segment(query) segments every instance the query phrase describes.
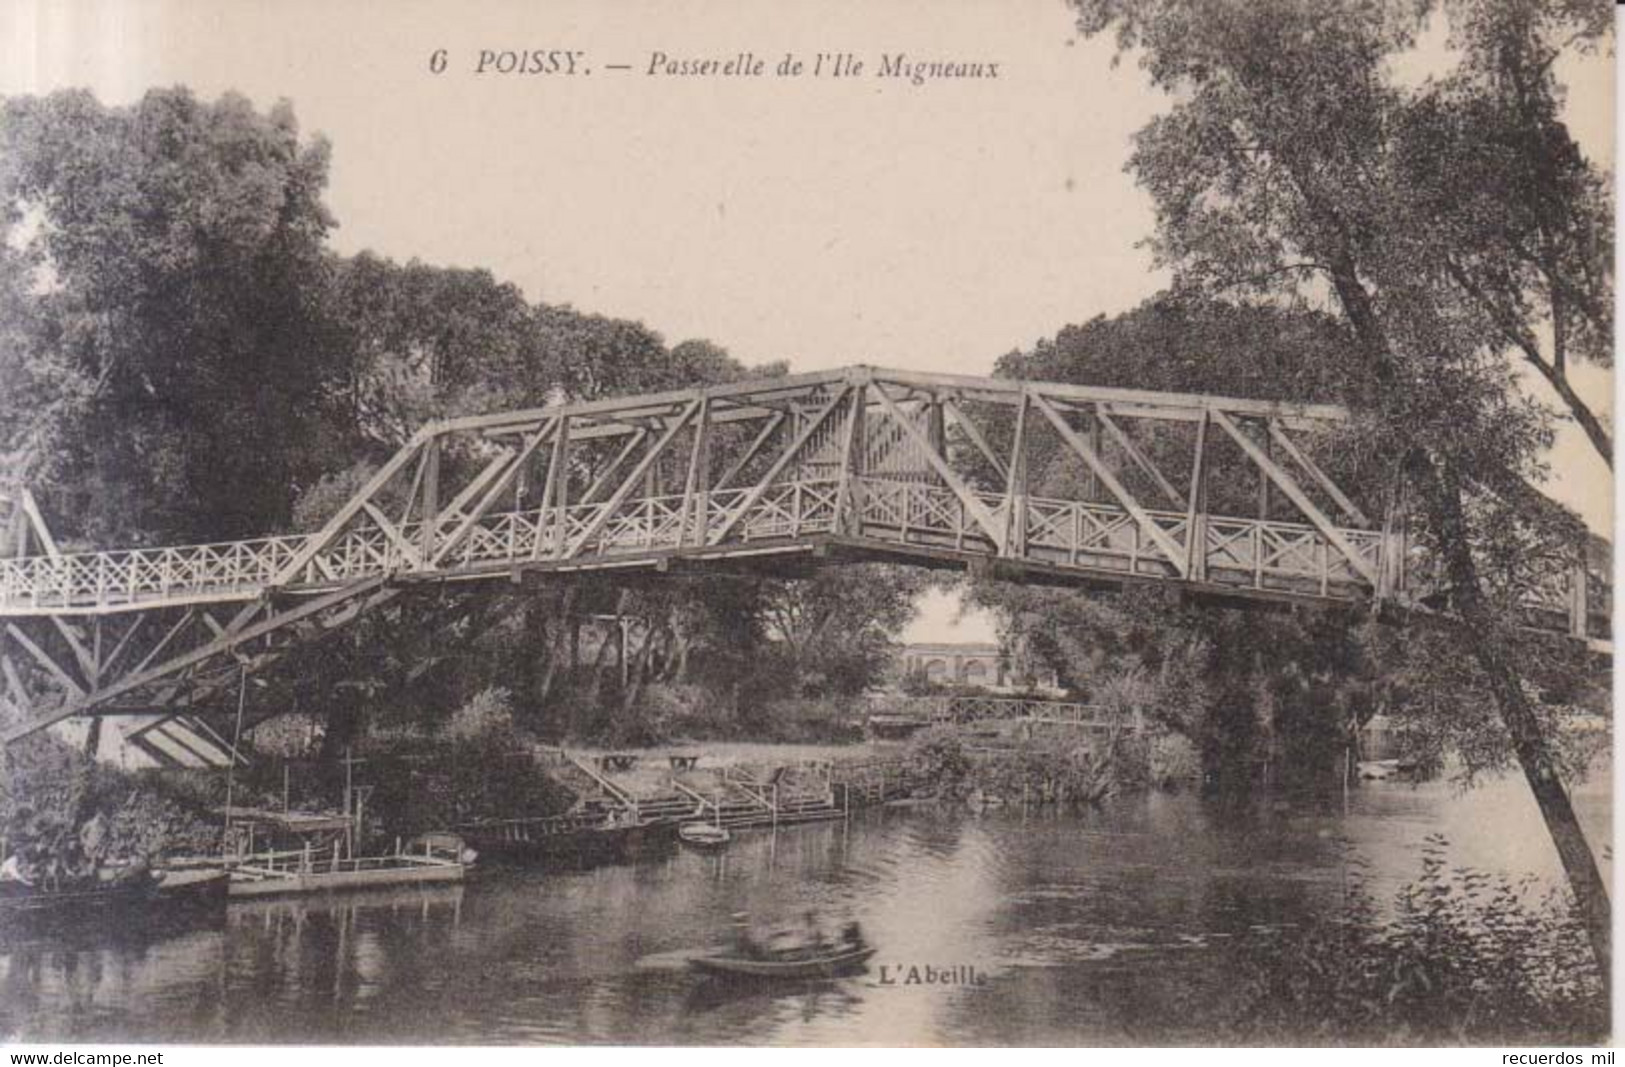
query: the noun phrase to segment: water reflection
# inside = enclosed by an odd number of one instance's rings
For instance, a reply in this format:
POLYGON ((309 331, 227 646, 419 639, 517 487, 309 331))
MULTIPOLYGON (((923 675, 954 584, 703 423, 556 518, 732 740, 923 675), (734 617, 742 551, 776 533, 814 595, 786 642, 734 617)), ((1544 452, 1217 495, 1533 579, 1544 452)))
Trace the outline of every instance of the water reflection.
MULTIPOLYGON (((977 815, 946 808, 874 811, 843 822, 740 835, 723 853, 678 852, 645 864, 566 872, 501 871, 459 887, 233 905, 222 925, 176 931, 121 930, 0 945, 0 1032, 39 1041, 158 1039, 187 1042, 531 1043, 1122 1043, 1200 1041, 1205 1035, 1192 1010, 1226 986, 1223 946, 1339 906, 1356 872, 1383 894, 1417 875, 1419 844, 1430 832, 1448 835, 1455 862, 1555 881, 1558 869, 1524 789, 1508 780, 1461 797, 1444 784, 1369 786, 1348 799, 1220 805, 1189 796, 1135 797, 1082 813, 1011 809, 977 815), (685 957, 724 937, 735 911, 789 924, 810 907, 832 921, 857 918, 880 951, 869 974, 811 986, 729 985, 691 975, 685 957), (881 965, 893 977, 928 965, 944 972, 974 966, 981 984, 881 984, 881 965)), ((1606 841, 1611 830, 1606 776, 1600 774, 1576 799, 1588 831, 1606 841)))

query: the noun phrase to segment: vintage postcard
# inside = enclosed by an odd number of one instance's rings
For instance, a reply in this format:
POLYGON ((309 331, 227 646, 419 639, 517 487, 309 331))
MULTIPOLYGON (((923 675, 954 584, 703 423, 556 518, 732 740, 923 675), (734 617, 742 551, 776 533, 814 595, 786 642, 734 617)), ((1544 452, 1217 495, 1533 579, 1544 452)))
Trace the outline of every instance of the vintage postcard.
POLYGON ((1253 1046, 1596 1046, 1611 1042, 1614 11, 1600 0, 787 0, 783 2, 0 0, 0 1040, 12 1045, 1253 1046))

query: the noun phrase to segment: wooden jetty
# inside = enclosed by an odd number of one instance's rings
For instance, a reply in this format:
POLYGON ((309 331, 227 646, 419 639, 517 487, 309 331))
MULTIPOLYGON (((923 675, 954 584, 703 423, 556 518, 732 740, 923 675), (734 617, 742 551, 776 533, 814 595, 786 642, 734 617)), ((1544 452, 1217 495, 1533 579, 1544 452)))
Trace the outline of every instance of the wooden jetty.
POLYGON ((426 845, 420 850, 402 850, 379 856, 345 856, 336 844, 331 854, 317 853, 309 847, 297 850, 269 851, 242 858, 230 868, 229 898, 234 899, 282 895, 343 891, 371 888, 451 883, 464 881, 469 865, 462 854, 448 855, 445 850, 426 845))

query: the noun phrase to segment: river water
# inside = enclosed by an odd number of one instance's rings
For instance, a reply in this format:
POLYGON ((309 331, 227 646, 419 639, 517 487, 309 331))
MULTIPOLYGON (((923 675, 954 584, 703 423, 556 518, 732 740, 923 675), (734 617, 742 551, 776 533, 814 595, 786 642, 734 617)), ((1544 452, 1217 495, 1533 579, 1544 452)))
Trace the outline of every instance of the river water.
MULTIPOLYGON (((1522 782, 1508 778, 1461 795, 1448 784, 1369 783, 1344 798, 1227 804, 1188 794, 1127 798, 1084 812, 1000 810, 979 814, 941 806, 871 810, 842 823, 743 833, 721 854, 676 851, 668 857, 580 872, 494 871, 455 889, 232 905, 224 922, 205 929, 89 931, 61 940, 0 944, 0 1036, 41 1042, 137 1040, 195 1043, 1118 1044, 1202 1042, 1199 1007, 1226 986, 1226 946, 1340 907, 1356 871, 1382 898, 1418 874, 1423 840, 1444 834, 1451 862, 1555 884, 1559 870, 1522 782), (726 938, 730 915, 744 911, 763 924, 794 924, 811 907, 832 921, 855 917, 879 952, 868 973, 813 986, 739 988, 696 977, 683 965, 686 954, 726 938), (910 984, 928 965, 961 981, 910 984)), ((1612 840, 1607 772, 1577 790, 1577 805, 1593 841, 1612 840)))

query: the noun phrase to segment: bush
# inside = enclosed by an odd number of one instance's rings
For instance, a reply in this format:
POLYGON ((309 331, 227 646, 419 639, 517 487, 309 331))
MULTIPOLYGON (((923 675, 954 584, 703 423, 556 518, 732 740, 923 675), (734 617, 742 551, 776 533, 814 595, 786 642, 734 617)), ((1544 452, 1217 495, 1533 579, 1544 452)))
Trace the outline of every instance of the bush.
POLYGON ((62 884, 92 875, 99 865, 154 861, 165 854, 206 851, 219 846, 221 827, 205 805, 182 790, 169 789, 150 772, 132 773, 88 760, 83 754, 50 737, 38 737, 5 753, 5 775, 0 780, 0 821, 8 852, 18 856, 26 870, 62 884))
POLYGON ((857 702, 847 698, 786 698, 746 704, 735 713, 728 701, 717 699, 700 687, 665 684, 646 687, 640 709, 644 733, 634 744, 677 738, 688 740, 745 740, 768 743, 838 744, 862 742, 863 724, 854 712, 857 702))
POLYGON ((514 736, 514 722, 511 691, 500 687, 487 687, 478 692, 452 714, 440 732, 446 740, 462 742, 478 742, 507 739, 514 736))
POLYGON ((950 726, 933 726, 914 734, 908 741, 906 752, 911 772, 933 784, 937 795, 947 797, 961 797, 969 793, 971 776, 974 769, 971 757, 965 750, 958 732, 950 726))
POLYGON ((1571 1044, 1605 1041, 1609 1023, 1607 998, 1582 924, 1564 899, 1554 893, 1530 903, 1530 885, 1446 865, 1444 838, 1430 837, 1424 849, 1422 878, 1398 893, 1391 916, 1382 916, 1366 888, 1356 885, 1341 916, 1248 945, 1240 954, 1235 985, 1239 998, 1225 1026, 1233 1039, 1247 1043, 1474 1044, 1571 1044))

